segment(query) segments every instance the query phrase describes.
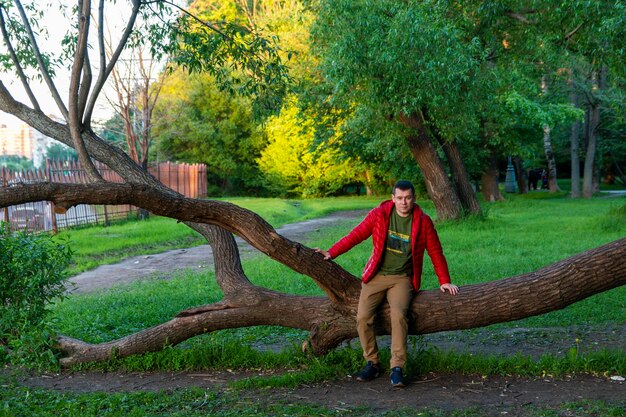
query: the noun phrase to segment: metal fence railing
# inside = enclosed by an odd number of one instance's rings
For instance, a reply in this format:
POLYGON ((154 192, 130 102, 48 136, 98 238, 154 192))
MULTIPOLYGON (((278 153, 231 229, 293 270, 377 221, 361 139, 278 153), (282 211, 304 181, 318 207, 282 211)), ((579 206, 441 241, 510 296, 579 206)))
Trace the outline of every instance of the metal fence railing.
MULTIPOLYGON (((35 231, 55 231, 75 226, 91 224, 107 224, 114 220, 128 218, 129 214, 138 210, 130 205, 94 205, 82 204, 71 208, 62 214, 56 213, 52 202, 42 201, 0 208, 0 221, 7 223, 12 231, 22 230, 35 231)), ((206 166, 202 164, 181 164, 165 162, 150 166, 148 171, 166 186, 188 197, 195 198, 206 198, 207 184, 206 166)), ((20 183, 44 182, 69 183, 86 183, 86 176, 78 162, 70 161, 59 161, 47 160, 45 168, 34 170, 12 171, 0 166, 0 187, 10 187, 20 183)), ((96 167, 106 181, 122 183, 122 178, 114 171, 104 164, 96 162, 96 167)))

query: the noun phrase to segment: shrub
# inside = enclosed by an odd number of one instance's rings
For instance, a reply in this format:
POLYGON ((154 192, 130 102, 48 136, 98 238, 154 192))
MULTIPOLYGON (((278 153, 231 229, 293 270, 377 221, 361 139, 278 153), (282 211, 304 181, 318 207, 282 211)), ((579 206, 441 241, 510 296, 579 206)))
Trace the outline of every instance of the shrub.
POLYGON ((46 319, 50 302, 63 296, 66 290, 67 268, 71 259, 71 250, 67 245, 53 241, 48 234, 30 234, 25 232, 11 233, 6 224, 0 223, 0 351, 0 361, 13 360, 27 364, 34 360, 33 366, 41 362, 37 359, 50 357, 51 334, 46 319))

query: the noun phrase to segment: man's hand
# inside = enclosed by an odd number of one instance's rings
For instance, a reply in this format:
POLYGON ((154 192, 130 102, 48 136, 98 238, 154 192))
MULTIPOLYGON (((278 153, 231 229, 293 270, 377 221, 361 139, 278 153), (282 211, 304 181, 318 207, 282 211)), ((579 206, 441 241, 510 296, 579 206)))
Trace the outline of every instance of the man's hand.
POLYGON ((445 293, 447 291, 452 295, 456 295, 459 293, 459 289, 456 285, 447 283, 449 284, 444 284, 440 286, 440 290, 445 293))
POLYGON ((332 257, 328 252, 324 250, 319 248, 315 248, 314 251, 323 255, 325 260, 331 260, 332 258, 332 257))

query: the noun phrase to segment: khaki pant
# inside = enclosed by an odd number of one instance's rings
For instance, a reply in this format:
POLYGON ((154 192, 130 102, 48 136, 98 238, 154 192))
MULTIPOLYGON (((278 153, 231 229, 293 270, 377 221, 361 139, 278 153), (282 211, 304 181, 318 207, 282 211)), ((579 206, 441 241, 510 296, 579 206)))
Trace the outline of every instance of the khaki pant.
POLYGON ((390 275, 386 276, 378 274, 366 284, 363 282, 357 312, 357 329, 365 360, 375 362, 379 362, 374 324, 375 312, 385 297, 390 305, 391 327, 391 354, 390 367, 404 367, 407 355, 407 342, 408 324, 407 313, 413 294, 413 289, 410 278, 406 276, 390 275))

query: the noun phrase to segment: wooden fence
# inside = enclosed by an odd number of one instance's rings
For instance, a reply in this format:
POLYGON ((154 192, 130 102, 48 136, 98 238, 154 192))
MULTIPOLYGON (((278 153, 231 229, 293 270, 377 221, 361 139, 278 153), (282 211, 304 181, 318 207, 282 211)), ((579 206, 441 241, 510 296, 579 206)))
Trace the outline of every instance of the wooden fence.
MULTIPOLYGON (((0 221, 7 223, 12 231, 20 230, 37 231, 55 231, 74 226, 90 224, 108 224, 113 220, 127 218, 129 214, 137 211, 135 207, 128 205, 79 205, 71 208, 64 214, 55 214, 52 202, 41 201, 2 208, 0 214, 0 221)), ((168 162, 162 162, 149 167, 149 172, 166 186, 188 197, 195 198, 205 198, 207 194, 207 183, 206 166, 202 164, 179 164, 168 162)), ((10 187, 20 183, 46 182, 67 183, 87 183, 87 177, 77 161, 59 161, 47 160, 45 168, 37 170, 12 171, 0 166, 0 187, 10 187)), ((125 182, 118 174, 106 165, 96 162, 96 167, 105 181, 121 183, 125 182)))

